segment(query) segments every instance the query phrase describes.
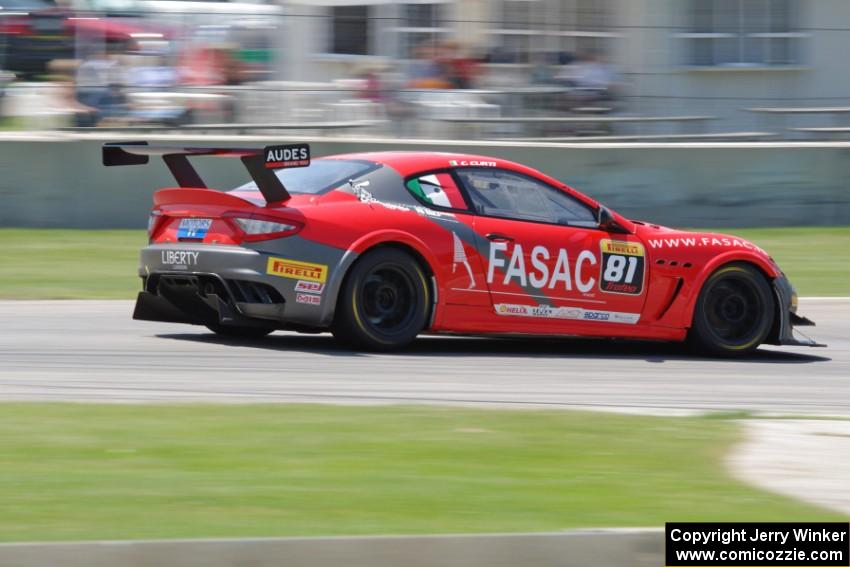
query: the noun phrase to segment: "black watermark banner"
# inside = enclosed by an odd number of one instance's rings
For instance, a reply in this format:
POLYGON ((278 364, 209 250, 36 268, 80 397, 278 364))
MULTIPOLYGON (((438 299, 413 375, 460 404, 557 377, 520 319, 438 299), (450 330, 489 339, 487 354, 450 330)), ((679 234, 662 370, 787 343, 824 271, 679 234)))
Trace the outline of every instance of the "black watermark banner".
POLYGON ((850 523, 810 523, 667 523, 665 533, 666 567, 827 567, 850 567, 850 523))

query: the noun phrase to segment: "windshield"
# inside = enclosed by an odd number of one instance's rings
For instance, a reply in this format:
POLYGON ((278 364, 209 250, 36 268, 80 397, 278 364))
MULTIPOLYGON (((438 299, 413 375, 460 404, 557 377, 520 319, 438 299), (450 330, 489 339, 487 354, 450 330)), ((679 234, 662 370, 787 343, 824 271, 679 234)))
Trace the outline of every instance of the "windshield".
MULTIPOLYGON (((276 170, 276 174, 288 192, 292 194, 318 194, 330 189, 338 187, 351 179, 356 178, 375 168, 375 164, 366 161, 344 160, 317 160, 311 162, 309 167, 276 170)), ((245 191, 259 191, 254 181, 234 189, 238 192, 245 191)))

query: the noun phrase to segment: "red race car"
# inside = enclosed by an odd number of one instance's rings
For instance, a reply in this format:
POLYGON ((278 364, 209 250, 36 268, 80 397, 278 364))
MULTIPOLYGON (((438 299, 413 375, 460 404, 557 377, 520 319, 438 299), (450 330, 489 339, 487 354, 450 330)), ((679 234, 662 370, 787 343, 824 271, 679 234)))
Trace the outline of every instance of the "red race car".
POLYGON ((704 352, 720 355, 744 354, 764 343, 815 346, 816 342, 793 336, 793 326, 814 324, 796 313, 797 294, 767 252, 742 239, 721 234, 685 232, 625 218, 561 182, 531 168, 498 158, 434 152, 389 152, 336 155, 312 160, 307 144, 246 148, 171 148, 136 142, 104 145, 102 162, 108 166, 144 164, 152 154, 162 156, 180 186, 156 191, 149 224, 150 245, 142 250, 140 274, 144 283, 133 314, 136 319, 198 324, 225 335, 262 336, 279 328, 310 333, 330 330, 337 338, 360 349, 387 350, 406 346, 420 333, 492 335, 545 335, 689 341, 704 352), (226 193, 207 188, 189 161, 190 156, 240 157, 253 181, 226 193))

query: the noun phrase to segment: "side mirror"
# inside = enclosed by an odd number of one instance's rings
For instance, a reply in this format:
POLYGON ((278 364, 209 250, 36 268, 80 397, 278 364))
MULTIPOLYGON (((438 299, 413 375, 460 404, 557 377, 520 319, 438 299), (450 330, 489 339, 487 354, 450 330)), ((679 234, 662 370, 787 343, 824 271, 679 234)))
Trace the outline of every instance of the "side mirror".
POLYGON ((607 207, 601 205, 597 211, 597 222, 599 229, 609 232, 622 233, 626 233, 630 232, 617 222, 611 212, 607 207))

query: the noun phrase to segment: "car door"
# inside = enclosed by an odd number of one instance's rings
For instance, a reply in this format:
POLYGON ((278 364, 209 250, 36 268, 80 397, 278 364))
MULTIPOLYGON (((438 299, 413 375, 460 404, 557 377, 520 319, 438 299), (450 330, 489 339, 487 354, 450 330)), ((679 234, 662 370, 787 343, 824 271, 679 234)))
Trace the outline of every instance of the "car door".
POLYGON ((637 324, 646 294, 647 269, 644 248, 636 236, 624 234, 612 234, 598 229, 595 211, 565 191, 530 176, 498 168, 463 168, 455 170, 475 210, 474 229, 482 244, 486 278, 493 310, 493 324, 505 331, 545 333, 607 334, 613 328, 637 324))
POLYGON ((446 169, 437 169, 418 173, 406 179, 405 186, 409 194, 422 206, 433 212, 424 217, 428 219, 430 227, 416 234, 428 244, 435 261, 434 270, 441 283, 439 291, 439 302, 450 307, 436 314, 433 328, 443 328, 455 331, 477 331, 481 320, 485 321, 491 314, 489 295, 484 279, 483 263, 479 250, 480 241, 474 231, 474 215, 454 175, 446 169))

